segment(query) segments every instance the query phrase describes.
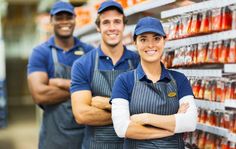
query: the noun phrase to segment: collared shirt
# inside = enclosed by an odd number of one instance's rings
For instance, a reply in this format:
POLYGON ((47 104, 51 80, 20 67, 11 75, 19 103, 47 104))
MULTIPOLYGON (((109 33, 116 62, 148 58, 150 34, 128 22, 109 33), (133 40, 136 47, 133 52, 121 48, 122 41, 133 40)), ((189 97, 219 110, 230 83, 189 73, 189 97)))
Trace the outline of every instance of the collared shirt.
POLYGON ((116 70, 128 70, 129 68, 129 64, 128 60, 132 60, 131 61, 133 65, 135 69, 136 68, 139 62, 139 55, 134 52, 127 50, 125 46, 124 48, 124 52, 122 56, 118 62, 114 65, 113 66, 112 59, 104 54, 100 47, 98 47, 98 48, 91 51, 84 56, 74 62, 72 69, 72 75, 71 80, 72 78, 71 89, 71 93, 82 90, 91 90, 91 85, 94 69, 95 62, 96 52, 98 52, 98 59, 99 57, 98 64, 98 69, 101 70, 111 70, 109 71, 116 70))
POLYGON ((28 75, 34 72, 38 71, 47 73, 49 78, 53 78, 54 72, 54 66, 52 56, 52 48, 54 48, 57 50, 58 60, 59 62, 68 66, 72 66, 73 62, 78 58, 81 57, 83 52, 86 53, 95 48, 89 45, 82 42, 76 38, 74 37, 75 44, 72 48, 67 51, 64 51, 59 47, 55 45, 55 40, 54 42, 55 37, 53 35, 49 40, 34 48, 32 53, 29 59, 28 66, 28 75), (78 54, 77 55, 78 51, 83 51, 82 53, 78 54), (77 50, 77 54, 76 52, 77 50))
MULTIPOLYGON (((112 95, 111 100, 117 98, 122 98, 127 100, 130 101, 134 85, 134 71, 130 71, 120 75, 117 77, 112 90, 112 95)), ((157 81, 160 82, 167 82, 171 81, 171 77, 170 77, 169 73, 172 75, 176 82, 177 86, 178 94, 178 98, 180 99, 185 96, 189 95, 193 95, 192 89, 188 80, 185 75, 179 72, 174 71, 166 69, 162 63, 161 65, 161 73, 160 80, 157 81)), ((140 63, 136 69, 138 78, 141 82, 142 81, 149 83, 152 83, 152 81, 148 79, 140 63)))

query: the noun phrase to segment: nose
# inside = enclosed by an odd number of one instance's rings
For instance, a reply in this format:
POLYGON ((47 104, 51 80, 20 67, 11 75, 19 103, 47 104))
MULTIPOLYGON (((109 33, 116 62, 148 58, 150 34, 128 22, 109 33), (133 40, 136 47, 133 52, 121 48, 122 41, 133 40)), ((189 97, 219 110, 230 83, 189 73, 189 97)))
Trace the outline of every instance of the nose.
POLYGON ((149 42, 147 43, 149 48, 153 48, 155 44, 155 43, 153 40, 149 40, 151 41, 147 41, 149 42))

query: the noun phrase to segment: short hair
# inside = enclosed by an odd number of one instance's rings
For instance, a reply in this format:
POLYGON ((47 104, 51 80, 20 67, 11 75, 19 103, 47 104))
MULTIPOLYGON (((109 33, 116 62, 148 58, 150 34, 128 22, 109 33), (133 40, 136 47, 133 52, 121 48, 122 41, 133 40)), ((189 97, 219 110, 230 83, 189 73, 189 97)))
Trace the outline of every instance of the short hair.
POLYGON ((120 10, 115 7, 110 7, 104 10, 100 13, 99 12, 95 21, 95 25, 96 23, 97 27, 100 27, 100 17, 103 12, 109 10, 116 10, 121 14, 123 15, 123 24, 127 24, 128 21, 126 17, 120 10))

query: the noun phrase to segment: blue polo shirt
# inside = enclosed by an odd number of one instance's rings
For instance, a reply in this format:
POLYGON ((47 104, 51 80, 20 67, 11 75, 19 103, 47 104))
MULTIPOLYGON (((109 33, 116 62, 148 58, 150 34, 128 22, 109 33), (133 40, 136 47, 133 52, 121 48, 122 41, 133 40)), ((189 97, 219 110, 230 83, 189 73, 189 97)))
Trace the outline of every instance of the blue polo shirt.
MULTIPOLYGON (((130 102, 133 89, 134 85, 134 71, 131 71, 121 74, 117 77, 112 90, 112 95, 111 100, 115 98, 121 98, 126 99, 130 102)), ((192 89, 188 80, 185 75, 179 72, 166 69, 164 65, 162 64, 161 63, 162 70, 159 82, 169 82, 171 79, 169 73, 172 75, 176 82, 177 86, 178 94, 178 98, 180 99, 185 96, 188 95, 193 95, 192 89)), ((141 81, 149 83, 152 83, 152 81, 148 79, 145 73, 142 68, 141 64, 139 64, 136 70, 137 72, 138 79, 141 81)))
POLYGON ((82 90, 91 90, 91 85, 94 69, 96 53, 98 52, 98 59, 99 57, 98 64, 98 69, 101 70, 128 70, 129 68, 129 64, 128 60, 132 60, 131 61, 133 65, 135 69, 136 68, 139 62, 139 57, 137 53, 131 51, 126 49, 126 47, 124 47, 124 52, 122 56, 118 62, 114 65, 113 66, 112 59, 104 54, 100 47, 98 47, 98 48, 91 51, 79 59, 75 61, 75 62, 72 67, 71 80, 72 80, 71 87, 71 93, 82 90))
POLYGON ((65 52, 64 50, 59 47, 55 45, 54 36, 51 36, 49 40, 34 48, 28 62, 28 75, 34 72, 38 71, 47 73, 49 78, 53 78, 54 76, 54 66, 52 56, 52 48, 55 48, 57 51, 58 56, 58 60, 59 62, 68 66, 72 66, 73 62, 78 58, 82 56, 81 55, 77 55, 78 51, 82 51, 85 53, 89 52, 90 50, 94 49, 93 47, 82 42, 78 39, 74 37, 75 43, 74 47, 69 50, 65 52), (76 52, 77 50, 77 54, 76 52))

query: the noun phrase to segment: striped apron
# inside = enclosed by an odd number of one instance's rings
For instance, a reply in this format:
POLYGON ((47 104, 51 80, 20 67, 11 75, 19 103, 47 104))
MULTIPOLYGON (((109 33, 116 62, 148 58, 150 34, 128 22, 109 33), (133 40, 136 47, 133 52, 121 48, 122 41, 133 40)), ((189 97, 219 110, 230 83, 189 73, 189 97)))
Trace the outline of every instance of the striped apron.
MULTIPOLYGON (((123 149, 123 147, 124 139, 117 136, 114 130, 113 125, 99 126, 90 126, 86 125, 85 130, 85 135, 83 145, 83 149, 123 149)), ((92 87, 92 91, 93 97, 98 96, 111 97, 112 89, 114 82, 116 78, 120 73, 125 72, 124 70, 98 70, 98 60, 99 62, 98 51, 96 54, 94 71, 91 85, 92 87)), ((129 64, 129 69, 133 69, 133 66, 131 60, 128 60, 129 64)))
MULTIPOLYGON (((135 69, 134 74, 134 80, 135 82, 131 98, 130 105, 130 114, 132 115, 142 113, 149 113, 163 115, 167 115, 176 114, 179 108, 179 103, 178 96, 177 85, 173 77, 169 72, 169 74, 171 78, 171 81, 167 83, 165 82, 150 83, 144 82, 139 81, 137 74, 137 72, 135 69), (171 92, 175 92, 177 96, 173 97, 169 97, 168 94, 171 92)), ((182 138, 182 134, 175 134, 175 135, 158 139, 144 140, 125 139, 124 146, 125 149, 184 149, 184 143, 182 138)))
MULTIPOLYGON (((84 134, 84 126, 80 125, 78 125, 74 119, 72 112, 71 101, 71 99, 68 99, 67 101, 60 103, 52 105, 43 106, 44 109, 43 118, 41 129, 39 148, 40 149, 81 149, 82 147, 82 142, 84 134)), ((57 52, 55 48, 52 48, 52 54, 54 65, 54 77, 57 78, 61 78, 70 79, 71 75, 71 67, 67 66, 58 62, 57 52)))

